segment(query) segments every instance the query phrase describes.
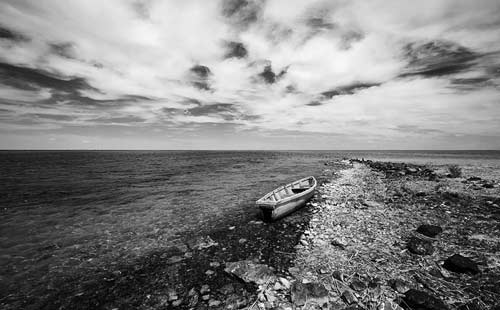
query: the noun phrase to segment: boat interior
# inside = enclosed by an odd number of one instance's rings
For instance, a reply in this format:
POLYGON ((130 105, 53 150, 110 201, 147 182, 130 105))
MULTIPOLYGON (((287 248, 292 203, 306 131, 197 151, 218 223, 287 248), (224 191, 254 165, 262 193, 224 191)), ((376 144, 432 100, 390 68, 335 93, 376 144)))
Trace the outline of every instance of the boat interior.
POLYGON ((278 188, 273 191, 266 196, 263 200, 274 201, 278 201, 292 196, 305 191, 309 189, 310 187, 314 186, 314 180, 311 176, 310 178, 306 178, 286 185, 278 188))

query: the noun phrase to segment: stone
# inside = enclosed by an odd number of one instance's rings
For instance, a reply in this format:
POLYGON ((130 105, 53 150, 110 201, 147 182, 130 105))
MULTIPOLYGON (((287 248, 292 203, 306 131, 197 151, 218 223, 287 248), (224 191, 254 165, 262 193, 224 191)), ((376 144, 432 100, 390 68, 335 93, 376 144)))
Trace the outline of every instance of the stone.
POLYGON ((465 257, 459 254, 455 254, 444 261, 443 267, 451 271, 459 273, 467 273, 476 274, 480 272, 478 266, 474 261, 467 257, 465 257))
POLYGON ((367 288, 366 283, 358 279, 354 279, 351 283, 350 287, 354 290, 359 292, 363 291, 367 288))
POLYGON ((221 301, 217 300, 210 299, 208 303, 209 307, 217 307, 221 305, 221 301))
POLYGON ((203 294, 210 292, 210 289, 209 285, 205 284, 200 288, 200 293, 203 294))
POLYGON ((212 267, 216 268, 220 266, 220 263, 218 262, 210 262, 210 267, 212 267))
POLYGON ((202 296, 202 300, 206 301, 210 299, 210 295, 208 294, 202 296))
POLYGON ((416 290, 411 288, 405 295, 403 299, 404 303, 411 309, 426 310, 445 310, 449 308, 443 301, 423 291, 416 290))
POLYGON ((290 289, 291 285, 290 281, 288 279, 281 277, 280 276, 279 281, 286 289, 290 289))
POLYGON ((172 306, 175 307, 180 306, 182 303, 182 299, 177 299, 179 300, 176 300, 172 302, 172 306))
POLYGON ((259 264, 254 262, 250 260, 243 260, 245 261, 231 262, 226 263, 225 272, 232 274, 236 276, 246 282, 253 282, 257 284, 263 284, 276 281, 276 277, 274 273, 271 268, 264 264, 259 264))
POLYGON ((170 291, 169 289, 167 293, 168 297, 168 301, 174 301, 178 299, 178 298, 177 294, 175 290, 171 289, 170 291))
POLYGON ((344 277, 345 279, 344 275, 341 271, 335 270, 337 271, 332 272, 332 277, 337 280, 343 282, 344 282, 344 277))
POLYGON ((225 309, 229 310, 240 309, 244 307, 248 304, 248 300, 245 297, 239 296, 235 294, 231 294, 224 302, 226 306, 225 309))
POLYGON ((420 239, 420 238, 413 237, 408 241, 407 246, 409 251, 415 254, 420 255, 430 255, 434 252, 434 248, 431 242, 427 240, 420 239))
POLYGON ((410 290, 408 283, 400 279, 394 279, 390 281, 389 282, 390 286, 396 291, 403 294, 410 290))
POLYGON ((247 243, 247 239, 243 238, 241 238, 241 240, 240 238, 238 242, 241 244, 245 243, 246 241, 247 243))
POLYGON ((350 305, 356 303, 357 303, 358 300, 354 294, 351 290, 345 290, 342 294, 341 296, 344 301, 348 304, 350 305))
POLYGON ((209 276, 210 276, 216 273, 212 270, 208 270, 204 273, 209 276))
POLYGON ((330 243, 330 244, 339 248, 343 250, 345 250, 346 246, 346 245, 339 241, 335 239, 333 239, 330 243))
POLYGON ((316 282, 308 283, 302 283, 296 280, 291 287, 291 302, 297 306, 302 306, 307 302, 308 304, 313 303, 322 306, 328 303, 328 292, 324 285, 320 283, 316 282))
POLYGON ((419 226, 416 231, 421 234, 426 236, 429 237, 433 238, 442 232, 442 228, 440 226, 424 224, 419 226))

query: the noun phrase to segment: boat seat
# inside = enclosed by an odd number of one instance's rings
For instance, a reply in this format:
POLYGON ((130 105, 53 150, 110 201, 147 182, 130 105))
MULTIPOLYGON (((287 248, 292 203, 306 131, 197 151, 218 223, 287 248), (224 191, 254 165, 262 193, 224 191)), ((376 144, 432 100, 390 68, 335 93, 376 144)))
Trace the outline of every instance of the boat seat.
POLYGON ((291 189, 294 194, 300 193, 305 191, 309 188, 293 188, 291 189))

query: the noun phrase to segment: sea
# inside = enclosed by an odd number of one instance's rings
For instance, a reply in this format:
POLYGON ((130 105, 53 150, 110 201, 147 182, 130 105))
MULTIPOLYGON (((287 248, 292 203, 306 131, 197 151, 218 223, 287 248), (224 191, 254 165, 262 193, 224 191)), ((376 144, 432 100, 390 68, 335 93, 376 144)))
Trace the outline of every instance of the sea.
POLYGON ((215 227, 229 223, 249 221, 258 217, 254 202, 275 187, 309 175, 319 176, 327 169, 331 169, 326 163, 344 158, 358 158, 434 165, 438 166, 456 164, 460 166, 466 176, 473 175, 489 179, 500 179, 500 151, 0 151, 0 291, 7 292, 7 288, 33 286, 35 282, 43 285, 54 275, 72 274, 76 269, 100 267, 136 258, 169 245, 185 234, 205 234, 215 227))

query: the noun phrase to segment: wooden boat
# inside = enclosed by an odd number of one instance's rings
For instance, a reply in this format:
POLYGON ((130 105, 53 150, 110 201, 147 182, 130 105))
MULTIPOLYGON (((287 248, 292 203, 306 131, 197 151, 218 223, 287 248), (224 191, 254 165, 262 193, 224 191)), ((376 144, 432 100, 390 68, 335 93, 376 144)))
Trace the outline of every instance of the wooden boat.
POLYGON ((271 221, 279 219, 301 208, 314 195, 314 191, 317 185, 316 179, 312 176, 310 176, 277 188, 258 200, 257 200, 256 204, 262 211, 264 220, 271 221))

